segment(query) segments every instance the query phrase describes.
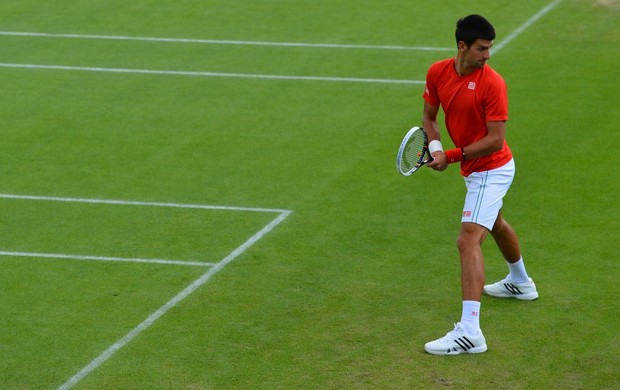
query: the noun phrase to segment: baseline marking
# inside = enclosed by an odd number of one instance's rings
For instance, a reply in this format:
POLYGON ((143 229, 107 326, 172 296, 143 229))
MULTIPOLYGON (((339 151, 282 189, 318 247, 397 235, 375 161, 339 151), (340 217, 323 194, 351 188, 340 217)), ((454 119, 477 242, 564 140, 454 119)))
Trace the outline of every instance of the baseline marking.
POLYGON ((117 205, 144 206, 182 208, 237 211, 264 212, 282 213, 290 210, 266 208, 236 207, 230 206, 208 205, 189 204, 177 203, 153 202, 138 201, 116 200, 97 199, 85 198, 61 197, 27 195, 5 194, 0 193, 0 198, 9 199, 32 200, 78 203, 108 204, 117 205))
POLYGON ((453 48, 412 46, 390 45, 370 45, 348 44, 322 43, 269 42, 265 41, 224 40, 202 39, 168 38, 150 37, 114 36, 106 35, 78 34, 62 34, 31 32, 0 31, 0 36, 18 36, 35 37, 58 38, 83 39, 108 40, 157 42, 180 43, 210 44, 229 45, 271 46, 280 47, 324 48, 345 49, 363 49, 386 50, 436 51, 450 51, 454 50, 453 48))
POLYGON ((538 12, 531 17, 525 22, 510 34, 495 47, 492 51, 495 54, 501 50, 513 40, 516 38, 528 28, 558 5, 562 0, 554 0, 538 12))
POLYGON ((56 259, 86 260, 91 261, 123 262, 134 263, 140 263, 161 264, 170 265, 193 266, 207 267, 214 266, 216 263, 201 262, 195 261, 174 260, 158 259, 124 258, 103 256, 79 255, 58 254, 27 252, 4 251, 0 251, 0 256, 15 257, 41 258, 56 259))
POLYGON ((408 80, 386 79, 334 77, 310 76, 297 76, 275 75, 232 73, 212 72, 190 71, 159 70, 137 69, 115 68, 89 67, 84 67, 56 65, 18 64, 12 63, 0 63, 0 67, 9 68, 36 69, 77 71, 140 74, 163 75, 206 77, 241 78, 287 80, 310 81, 344 82, 365 83, 402 84, 423 84, 426 82, 419 80, 408 80))

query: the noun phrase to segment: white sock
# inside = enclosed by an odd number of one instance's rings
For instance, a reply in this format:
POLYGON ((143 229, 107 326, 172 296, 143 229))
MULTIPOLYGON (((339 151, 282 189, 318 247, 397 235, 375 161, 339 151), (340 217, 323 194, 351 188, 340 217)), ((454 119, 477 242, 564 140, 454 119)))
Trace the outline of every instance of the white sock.
POLYGON ((477 301, 462 301, 462 316, 460 322, 464 329, 466 335, 473 337, 477 335, 480 330, 479 319, 479 315, 481 304, 477 301))
POLYGON ((522 257, 515 263, 507 263, 510 272, 509 275, 510 279, 516 283, 525 283, 529 281, 529 277, 526 271, 524 263, 522 257))

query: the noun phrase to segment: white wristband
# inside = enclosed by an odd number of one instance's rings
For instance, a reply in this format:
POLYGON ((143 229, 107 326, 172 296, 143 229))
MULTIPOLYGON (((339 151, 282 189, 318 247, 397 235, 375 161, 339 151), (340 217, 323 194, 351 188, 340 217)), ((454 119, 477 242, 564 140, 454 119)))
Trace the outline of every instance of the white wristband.
POLYGON ((443 152, 443 148, 441 142, 438 140, 434 140, 429 143, 429 151, 431 154, 435 152, 439 151, 443 152))

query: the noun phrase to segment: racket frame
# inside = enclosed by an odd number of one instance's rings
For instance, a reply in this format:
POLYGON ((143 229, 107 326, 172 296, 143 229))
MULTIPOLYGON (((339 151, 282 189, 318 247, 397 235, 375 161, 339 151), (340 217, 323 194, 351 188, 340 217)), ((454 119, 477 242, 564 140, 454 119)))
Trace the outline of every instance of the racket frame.
POLYGON ((403 139, 399 148, 397 155, 396 163, 396 167, 398 172, 405 176, 409 176, 419 169, 423 165, 433 161, 433 158, 430 154, 428 146, 428 138, 426 133, 423 128, 418 126, 413 126, 407 133, 403 139), (411 169, 407 170, 403 170, 401 162, 406 150, 407 145, 410 138, 414 136, 419 130, 423 134, 424 140, 423 147, 421 151, 419 151, 419 158, 415 165, 411 169))

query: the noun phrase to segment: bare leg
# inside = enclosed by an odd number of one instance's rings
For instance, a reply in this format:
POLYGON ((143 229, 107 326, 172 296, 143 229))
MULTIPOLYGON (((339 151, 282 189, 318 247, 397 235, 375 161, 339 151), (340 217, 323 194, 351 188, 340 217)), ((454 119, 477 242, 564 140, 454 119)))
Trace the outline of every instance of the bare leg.
POLYGON ((485 280, 483 256, 481 246, 488 232, 483 226, 472 223, 466 222, 462 224, 457 243, 461 261, 461 279, 463 300, 480 301, 485 280))
POLYGON ((520 260, 521 256, 519 241, 516 233, 512 227, 504 220, 500 209, 500 211, 493 227, 491 234, 506 261, 510 263, 514 263, 520 260))

